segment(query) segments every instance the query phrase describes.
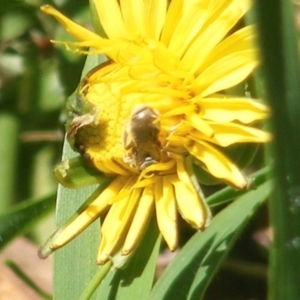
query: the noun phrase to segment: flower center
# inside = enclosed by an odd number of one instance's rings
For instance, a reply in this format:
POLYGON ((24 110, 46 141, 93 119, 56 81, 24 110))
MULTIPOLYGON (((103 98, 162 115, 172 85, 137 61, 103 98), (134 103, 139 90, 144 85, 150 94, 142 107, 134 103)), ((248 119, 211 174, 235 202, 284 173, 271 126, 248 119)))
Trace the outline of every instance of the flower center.
MULTIPOLYGON (((182 113, 168 116, 168 112, 176 107, 182 107, 183 104, 190 105, 190 94, 187 89, 186 79, 182 78, 180 74, 174 71, 176 66, 174 62, 170 75, 152 63, 163 64, 155 60, 157 56, 153 54, 151 63, 151 50, 147 48, 140 63, 130 64, 131 59, 122 57, 120 52, 120 60, 128 62, 124 64, 109 61, 96 67, 89 72, 79 87, 77 99, 80 109, 76 111, 76 115, 68 129, 69 137, 74 138, 74 147, 97 168, 104 173, 127 175, 133 172, 137 174, 155 164, 168 162, 173 159, 166 150, 168 136, 177 128, 181 121, 182 113)), ((137 59, 142 58, 137 55, 137 59)))

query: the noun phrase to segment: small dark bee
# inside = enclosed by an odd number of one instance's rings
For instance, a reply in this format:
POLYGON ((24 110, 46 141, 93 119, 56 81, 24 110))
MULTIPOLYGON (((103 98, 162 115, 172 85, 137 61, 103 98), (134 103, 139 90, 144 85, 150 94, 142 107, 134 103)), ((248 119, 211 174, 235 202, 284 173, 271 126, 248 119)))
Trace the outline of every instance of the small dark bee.
POLYGON ((129 122, 126 127, 123 141, 125 150, 129 150, 124 159, 124 161, 128 163, 133 167, 142 170, 148 166, 154 163, 160 162, 162 157, 161 150, 161 144, 159 140, 160 124, 158 120, 158 112, 150 107, 144 106, 139 108, 133 113, 129 122))

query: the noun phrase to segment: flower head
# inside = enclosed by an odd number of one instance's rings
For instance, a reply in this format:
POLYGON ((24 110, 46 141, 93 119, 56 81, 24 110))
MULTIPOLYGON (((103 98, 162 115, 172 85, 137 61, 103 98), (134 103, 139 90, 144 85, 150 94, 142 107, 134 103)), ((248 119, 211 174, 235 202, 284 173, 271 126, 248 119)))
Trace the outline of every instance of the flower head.
POLYGON ((99 19, 107 36, 102 37, 70 20, 50 6, 43 6, 42 11, 55 17, 70 34, 77 38, 79 42, 59 42, 79 53, 86 53, 105 54, 109 60, 88 73, 78 88, 77 103, 83 109, 73 112, 73 116, 67 127, 67 136, 74 148, 81 153, 92 166, 115 179, 102 192, 96 191, 89 205, 73 220, 51 239, 50 249, 59 248, 74 237, 104 212, 109 210, 101 229, 102 235, 97 261, 102 263, 119 253, 126 256, 134 250, 154 210, 159 229, 170 249, 174 250, 177 245, 177 212, 193 227, 202 230, 209 225, 211 216, 193 171, 193 163, 197 164, 212 176, 237 188, 244 188, 247 184, 246 178, 236 165, 222 152, 222 148, 239 143, 261 143, 269 140, 269 134, 252 126, 268 116, 268 110, 266 106, 249 98, 226 96, 223 91, 242 82, 258 64, 257 51, 255 47, 253 26, 248 26, 233 32, 233 28, 250 7, 250 1, 244 0, 172 0, 169 5, 167 0, 132 1, 128 0, 94 0, 99 19))

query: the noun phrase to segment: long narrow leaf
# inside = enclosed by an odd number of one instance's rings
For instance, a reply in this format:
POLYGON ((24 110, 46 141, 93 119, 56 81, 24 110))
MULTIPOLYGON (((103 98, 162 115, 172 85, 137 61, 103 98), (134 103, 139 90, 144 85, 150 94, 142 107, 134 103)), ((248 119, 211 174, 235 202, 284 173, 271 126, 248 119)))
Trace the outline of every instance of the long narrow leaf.
POLYGON ((167 268, 154 287, 152 294, 150 299, 156 300, 157 299, 171 300, 178 299, 202 299, 205 291, 208 285, 223 259, 229 251, 233 243, 239 235, 245 225, 263 201, 268 197, 270 190, 270 183, 266 182, 257 188, 257 190, 251 191, 242 196, 219 213, 213 220, 209 228, 204 232, 196 233, 182 249, 176 258, 167 268))
MULTIPOLYGON (((245 194, 245 190, 236 190, 229 186, 225 188, 212 194, 211 196, 207 198, 207 202, 210 207, 214 207, 232 201, 238 197, 244 194, 245 194)), ((254 173, 249 176, 249 180, 251 188, 255 189, 258 186, 265 182, 268 174, 269 174, 270 168, 266 167, 254 173)))
MULTIPOLYGON (((99 222, 96 221, 92 224, 74 240, 64 247, 56 252, 54 256, 54 299, 61 300, 59 299, 70 300, 79 299, 86 286, 98 270, 96 263, 96 255, 99 244, 100 237, 99 222)), ((78 208, 88 197, 93 191, 97 187, 93 186, 77 189, 69 189, 59 186, 57 198, 57 227, 60 227, 78 208)), ((104 57, 89 55, 87 60, 81 76, 83 76, 95 66, 102 62, 104 57)), ((78 155, 71 150, 67 142, 64 142, 63 160, 71 158, 78 155)))
POLYGON ((30 199, 19 204, 4 213, 0 215, 0 249, 1 249, 14 238, 19 235, 23 234, 29 231, 31 227, 35 225, 38 221, 54 209, 55 205, 55 195, 54 193, 44 198, 39 200, 34 199, 30 199))
POLYGON ((264 72, 267 96, 272 111, 271 124, 274 135, 273 151, 275 190, 269 202, 270 212, 270 221, 274 234, 274 239, 271 249, 269 276, 269 299, 276 300, 293 300, 300 299, 300 286, 299 282, 300 266, 300 163, 299 155, 300 151, 300 128, 299 124, 300 108, 300 80, 299 43, 294 24, 294 14, 291 1, 281 0, 257 0, 256 5, 258 17, 259 38, 262 50, 262 68, 264 72))

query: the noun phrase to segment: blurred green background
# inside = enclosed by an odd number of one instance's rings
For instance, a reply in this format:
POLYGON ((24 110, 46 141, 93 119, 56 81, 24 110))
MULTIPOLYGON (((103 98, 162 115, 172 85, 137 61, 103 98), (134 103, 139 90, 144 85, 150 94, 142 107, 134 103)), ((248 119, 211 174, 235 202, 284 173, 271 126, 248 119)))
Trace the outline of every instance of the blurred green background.
MULTIPOLYGON (((76 5, 71 1, 55 1, 57 2, 34 0, 25 1, 19 0, 0 0, 0 162, 0 248, 3 252, 4 259, 9 246, 9 252, 16 251, 22 253, 24 245, 15 244, 11 241, 19 235, 26 234, 26 239, 31 241, 37 246, 32 252, 37 258, 37 249, 48 237, 54 229, 54 213, 57 184, 53 174, 53 167, 60 161, 64 134, 64 123, 66 115, 63 109, 66 99, 75 89, 79 82, 85 57, 68 52, 62 47, 56 47, 50 42, 50 38, 64 39, 69 38, 53 19, 46 16, 38 9, 42 4, 51 4, 59 7, 69 15, 90 27, 90 19, 88 1, 76 1, 76 5)), ((0 286, 4 287, 6 283, 0 277, 0 286)), ((29 270, 31 258, 22 257, 24 261, 28 260, 29 270)), ((4 262, 1 256, 1 270, 5 273, 3 267, 4 262)), ((5 292, 0 298, 6 299, 5 292)), ((20 288, 16 281, 15 289, 20 288)))
MULTIPOLYGON (((71 18, 88 27, 92 27, 88 0, 76 0, 76 6, 72 0, 43 1, 37 0, 0 0, 0 163, 0 249, 4 249, 17 235, 23 234, 37 245, 41 245, 54 229, 54 212, 57 184, 53 175, 53 166, 60 161, 64 132, 64 123, 66 116, 64 105, 67 98, 78 85, 85 59, 84 55, 79 55, 66 51, 64 47, 51 44, 49 39, 66 40, 71 39, 53 19, 41 13, 39 7, 44 4, 53 4, 71 18)), ((270 233, 268 229, 268 208, 264 204, 239 238, 233 249, 207 291, 206 299, 224 300, 255 299, 266 299, 267 287, 267 262, 270 233)), ((194 232, 184 224, 181 225, 182 242, 188 239, 194 232)), ((260 151, 256 161, 259 169, 262 159, 262 151, 260 151)), ((207 194, 215 191, 207 189, 207 194)))
MULTIPOLYGON (((57 25, 55 21, 41 13, 39 7, 46 3, 42 1, 0 1, 0 151, 1 157, 0 180, 0 193, 1 199, 0 214, 5 213, 10 207, 28 199, 40 199, 51 194, 54 196, 57 186, 52 170, 54 165, 60 161, 64 130, 65 113, 63 111, 65 100, 74 90, 78 84, 85 57, 69 53, 62 47, 56 47, 50 43, 50 36, 63 39, 65 34, 57 25)), ((76 1, 76 5, 72 5, 71 1, 58 1, 52 5, 59 5, 66 13, 89 26, 89 13, 87 1, 76 1)), ((43 232, 41 234, 40 226, 30 230, 30 235, 39 241, 46 239, 43 232)))

